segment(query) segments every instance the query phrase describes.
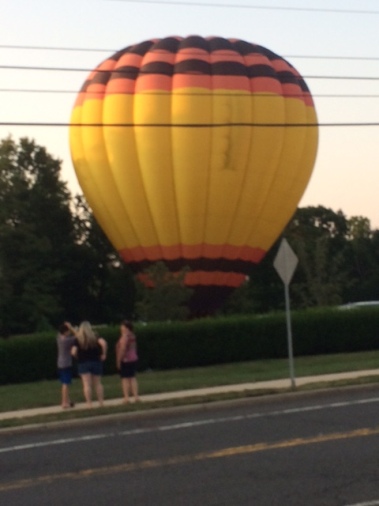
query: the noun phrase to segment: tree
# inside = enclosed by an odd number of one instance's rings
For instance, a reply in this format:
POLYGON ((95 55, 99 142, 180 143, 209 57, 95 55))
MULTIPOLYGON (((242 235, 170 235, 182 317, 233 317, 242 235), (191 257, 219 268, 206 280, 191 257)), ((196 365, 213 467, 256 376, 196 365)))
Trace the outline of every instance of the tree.
POLYGON ((88 205, 82 196, 76 196, 75 201, 75 226, 79 240, 82 263, 81 269, 76 271, 81 280, 81 288, 83 295, 81 307, 74 319, 76 320, 85 318, 98 323, 118 322, 133 315, 136 289, 132 273, 127 265, 122 261, 98 224, 88 205))
POLYGON ((138 318, 144 321, 161 321, 182 320, 186 319, 189 313, 188 304, 190 298, 192 294, 192 290, 184 285, 184 281, 185 275, 188 269, 183 269, 177 273, 170 272, 164 262, 160 261, 146 269, 143 273, 143 279, 144 283, 137 281, 138 285, 137 294, 136 311, 138 318))
POLYGON ((283 285, 278 275, 273 266, 274 259, 281 239, 279 239, 260 263, 252 266, 245 282, 233 292, 222 309, 223 314, 258 314, 265 313, 270 311, 284 308, 283 285))
MULTIPOLYGON (((368 219, 360 216, 347 219, 342 211, 335 212, 322 206, 312 206, 298 209, 283 233, 298 257, 299 262, 291 284, 291 303, 294 308, 334 305, 346 302, 361 300, 379 300, 379 230, 372 230, 368 219)), ((261 313, 276 309, 283 309, 283 301, 281 283, 273 268, 274 259, 281 240, 280 237, 262 261, 251 269, 248 282, 235 291, 222 311, 229 313, 261 313)))
POLYGON ((344 295, 347 302, 363 300, 375 300, 379 299, 379 251, 378 247, 379 231, 372 231, 369 219, 359 216, 353 216, 348 221, 349 263, 351 267, 351 278, 355 281, 347 289, 344 295))
POLYGON ((10 137, 0 142, 0 317, 2 334, 31 331, 45 327, 50 322, 56 322, 63 314, 64 308, 60 294, 66 273, 63 267, 75 243, 75 234, 70 205, 71 196, 65 184, 59 179, 61 166, 61 162, 48 154, 45 148, 36 145, 34 141, 22 138, 17 145, 10 137))
POLYGON ((299 208, 284 232, 299 259, 299 263, 292 284, 292 291, 294 298, 294 306, 302 307, 335 305, 342 302, 343 292, 350 283, 350 271, 347 260, 348 245, 347 241, 348 227, 347 219, 340 210, 336 213, 332 210, 319 206, 317 207, 299 208))
POLYGON ((320 206, 310 206, 305 208, 298 208, 293 217, 286 228, 285 235, 300 236, 306 234, 307 238, 310 240, 317 237, 340 238, 345 239, 348 231, 348 223, 346 218, 342 211, 335 212, 331 209, 320 206))

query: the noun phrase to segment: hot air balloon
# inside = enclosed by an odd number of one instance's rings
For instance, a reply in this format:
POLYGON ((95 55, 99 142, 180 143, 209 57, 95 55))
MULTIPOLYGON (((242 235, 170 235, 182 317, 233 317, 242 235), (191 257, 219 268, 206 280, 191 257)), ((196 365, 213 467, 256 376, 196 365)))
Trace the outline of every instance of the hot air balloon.
POLYGON ((85 197, 100 225, 122 258, 138 273, 157 261, 162 261, 175 273, 185 266, 190 268, 185 283, 194 288, 193 308, 210 313, 230 291, 243 283, 252 266, 263 258, 292 216, 311 176, 316 156, 318 137, 316 112, 309 89, 301 76, 290 63, 264 47, 237 39, 191 36, 184 38, 177 36, 146 41, 122 49, 101 63, 88 77, 78 95, 72 113, 70 128, 70 147, 74 168, 85 197))

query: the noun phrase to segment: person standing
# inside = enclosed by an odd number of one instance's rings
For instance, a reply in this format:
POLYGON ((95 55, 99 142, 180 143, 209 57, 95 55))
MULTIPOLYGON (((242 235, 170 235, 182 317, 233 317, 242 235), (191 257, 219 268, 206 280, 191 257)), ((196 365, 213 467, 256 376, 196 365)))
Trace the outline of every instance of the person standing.
POLYGON ((72 349, 72 355, 77 359, 78 367, 78 372, 82 381, 84 397, 88 407, 92 407, 92 390, 95 390, 100 407, 104 405, 104 393, 101 379, 103 372, 103 364, 106 358, 107 352, 107 343, 102 337, 98 337, 93 330, 91 324, 87 321, 83 321, 79 326, 78 330, 74 330, 70 323, 66 323, 75 336, 75 340, 72 349))
POLYGON ((122 390, 125 404, 129 402, 129 394, 132 394, 136 402, 140 400, 138 394, 138 383, 136 377, 136 372, 138 360, 137 347, 137 342, 132 322, 125 320, 121 322, 120 329, 120 334, 121 334, 116 346, 116 366, 120 373, 122 390))
POLYGON ((74 406, 74 404, 70 398, 69 388, 72 382, 72 368, 73 362, 71 353, 71 349, 74 343, 75 339, 71 332, 69 327, 64 323, 59 326, 57 338, 57 347, 58 353, 57 360, 58 376, 61 383, 61 405, 63 409, 66 409, 74 406))

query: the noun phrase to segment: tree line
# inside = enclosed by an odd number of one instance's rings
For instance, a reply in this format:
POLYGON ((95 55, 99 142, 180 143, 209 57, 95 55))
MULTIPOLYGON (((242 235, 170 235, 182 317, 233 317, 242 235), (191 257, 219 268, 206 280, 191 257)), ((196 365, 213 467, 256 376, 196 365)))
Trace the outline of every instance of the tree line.
MULTIPOLYGON (((94 323, 115 323, 126 317, 150 319, 184 319, 189 316, 184 307, 191 291, 182 286, 183 273, 173 278, 162 264, 150 268, 149 275, 155 279, 157 290, 145 289, 139 284, 126 264, 120 258, 101 230, 82 196, 72 196, 65 182, 61 180, 61 162, 32 140, 23 137, 17 142, 9 137, 0 141, 0 336, 52 329, 65 319, 75 322, 86 319, 94 323)), ((348 218, 341 212, 319 206, 298 209, 283 234, 299 258, 299 264, 291 284, 291 303, 294 307, 327 306, 349 301, 379 299, 379 231, 371 229, 369 219, 362 217, 348 218)), ((283 285, 272 265, 280 238, 261 263, 253 267, 245 283, 230 298, 219 313, 263 312, 283 309, 283 285)))

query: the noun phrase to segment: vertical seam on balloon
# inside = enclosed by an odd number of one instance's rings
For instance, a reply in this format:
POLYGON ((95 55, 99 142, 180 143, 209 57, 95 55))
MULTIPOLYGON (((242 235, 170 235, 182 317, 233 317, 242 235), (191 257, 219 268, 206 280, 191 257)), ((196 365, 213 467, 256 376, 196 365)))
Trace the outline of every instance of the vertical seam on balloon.
MULTIPOLYGON (((178 195, 176 171, 174 167, 173 150, 173 137, 174 131, 172 127, 170 130, 170 134, 171 167, 172 177, 174 189, 175 204, 176 214, 176 226, 177 230, 178 244, 180 250, 180 254, 184 259, 184 249, 182 233, 179 216, 178 195)), ((173 53, 173 72, 171 78, 171 87, 170 112, 171 124, 173 124, 173 104, 174 92, 173 85, 175 69, 179 53, 180 53, 180 45, 183 39, 180 37, 177 51, 173 53)))
MULTIPOLYGON (((91 175, 91 185, 93 184, 97 189, 96 193, 98 196, 96 200, 99 199, 101 203, 101 207, 103 210, 98 213, 92 209, 93 212, 96 219, 99 223, 108 221, 106 220, 101 220, 100 216, 104 210, 109 219, 112 223, 112 228, 118 236, 120 233, 120 227, 111 212, 108 211, 103 199, 102 194, 99 188, 99 184, 96 178, 91 175)), ((88 127, 91 128, 97 128, 101 129, 101 135, 103 142, 103 149, 107 155, 104 140, 104 128, 102 120, 104 93, 101 106, 101 126, 97 127, 98 126, 88 127)), ((85 157, 85 162, 88 168, 89 165, 87 156, 88 156, 87 149, 83 148, 83 153, 85 157)), ((83 136, 84 132, 83 128, 80 128, 80 134, 82 141, 82 146, 84 147, 83 136)), ((81 124, 83 118, 82 109, 81 112, 81 124)), ((82 107, 86 104, 84 100, 82 107)), ((88 174, 91 174, 91 171, 87 171, 88 174)), ((94 207, 96 210, 96 204, 94 207)), ((109 162, 107 159, 108 164, 109 166, 109 162)))
MULTIPOLYGON (((129 213, 128 209, 125 205, 114 175, 111 164, 109 162, 110 172, 115 184, 123 211, 125 215, 128 219, 130 227, 133 231, 139 247, 143 247, 141 243, 141 239, 139 233, 138 234, 139 227, 136 227, 136 225, 129 213)), ((128 241, 124 234, 120 232, 120 237, 122 237, 122 250, 128 249, 131 255, 133 255, 133 249, 127 246, 128 241)), ((119 58, 115 62, 115 64, 112 70, 112 73, 118 70, 118 65, 120 57, 124 55, 127 52, 125 51, 119 54, 119 58)), ((135 85, 136 81, 134 78, 134 89, 132 94, 133 98, 133 112, 134 108, 135 85)), ((136 147, 134 131, 132 128, 132 134, 134 141, 136 147)), ((138 160, 138 153, 136 148, 135 152, 138 160)), ((108 86, 110 81, 108 81, 107 86, 108 86)), ((132 45, 129 49, 133 48, 132 45)), ((143 183, 142 185, 143 189, 144 189, 143 183)), ((145 200, 147 200, 145 194, 145 200)), ((107 156, 109 156, 108 153, 107 151, 107 156)), ((131 51, 127 51, 130 53, 131 51)))
MULTIPOLYGON (((312 143, 312 132, 315 127, 311 126, 307 127, 300 127, 305 129, 304 141, 302 147, 302 151, 299 158, 298 166, 304 166, 304 159, 309 149, 309 147, 312 143)), ((311 123, 310 116, 311 106, 307 104, 305 99, 303 100, 304 108, 304 117, 305 115, 304 123, 307 124, 311 123)), ((315 161, 311 164, 309 176, 306 178, 308 179, 300 197, 301 199, 304 192, 308 185, 313 171, 315 161)), ((291 184, 290 190, 293 188, 296 178, 293 178, 291 184)), ((317 154, 317 144, 316 142, 315 151, 317 154)), ((302 95, 305 95, 304 91, 301 88, 302 95)), ((291 217, 289 217, 285 226, 287 225, 291 217)), ((313 110, 316 115, 315 108, 313 104, 313 110)), ((297 77, 298 81, 303 78, 297 77)), ((298 199, 297 203, 296 207, 298 206, 299 201, 298 199)), ((294 213, 296 211, 295 207, 294 213)))
MULTIPOLYGON (((262 223, 261 217, 264 212, 265 207, 267 206, 266 199, 263 199, 255 221, 256 227, 254 224, 252 227, 252 231, 249 237, 249 243, 253 235, 258 236, 257 231, 263 226, 267 226, 262 223)), ((272 174, 271 179, 268 186, 266 190, 266 196, 269 195, 272 189, 272 185, 274 184, 276 175, 278 172, 278 167, 280 166, 281 154, 278 154, 277 159, 276 167, 272 174)), ((277 94, 277 100, 283 100, 284 110, 286 113, 286 105, 283 90, 283 86, 278 76, 277 71, 270 60, 269 60, 271 68, 275 72, 275 76, 277 80, 281 90, 281 95, 277 94)), ((280 153, 282 153, 284 148, 285 142, 286 127, 282 127, 268 126, 267 127, 261 126, 260 128, 278 128, 282 129, 284 134, 282 142, 280 148, 280 153)), ((256 247, 263 247, 257 244, 256 247)), ((265 55, 264 55, 267 60, 269 58, 265 55)), ((277 58, 279 57, 276 55, 274 56, 277 58)), ((286 121, 286 116, 284 120, 286 121)), ((266 248, 268 252, 268 248, 266 248)))
MULTIPOLYGON (((101 105, 101 133, 103 149, 106 159, 106 167, 108 175, 112 182, 112 186, 113 186, 116 193, 115 197, 116 199, 118 196, 119 204, 122 208, 124 207, 118 186, 116 183, 110 161, 109 155, 109 151, 106 144, 105 139, 105 128, 107 128, 104 122, 104 102, 106 95, 106 89, 108 85, 110 77, 115 67, 117 62, 114 61, 112 69, 109 69, 109 77, 105 87, 101 105)), ((120 237, 123 238, 123 227, 118 224, 118 220, 116 219, 110 213, 110 216, 120 237)), ((98 193, 100 195, 102 194, 101 187, 98 193)))
MULTIPOLYGON (((112 180, 117 195, 113 196, 119 199, 121 207, 127 216, 128 216, 131 227, 134 231, 137 239, 138 239, 138 235, 135 228, 126 211, 120 190, 119 186, 116 181, 113 168, 110 162, 109 149, 105 141, 105 128, 107 128, 104 122, 104 101, 106 97, 107 93, 107 88, 109 84, 112 74, 117 68, 118 58, 114 63, 113 69, 109 71, 110 77, 107 82, 105 87, 103 100, 102 105, 102 134, 104 149, 107 158, 108 172, 109 176, 112 180)), ((117 227, 123 244, 125 243, 124 238, 124 234, 122 225, 117 227)))
MULTIPOLYGON (((252 145, 251 142, 252 132, 252 128, 248 128, 249 136, 249 146, 246 157, 243 164, 244 166, 243 181, 240 185, 238 195, 237 204, 234 211, 233 216, 229 230, 227 236, 227 241, 229 244, 233 225, 235 222, 240 206, 241 197, 244 191, 245 186, 244 182, 246 181, 248 169, 248 161, 250 157, 251 149, 252 145)), ((233 49, 241 60, 244 62, 244 66, 247 78, 249 82, 250 92, 249 100, 251 105, 252 96, 251 98, 252 91, 251 88, 251 80, 248 79, 248 68, 246 58, 237 48, 232 44, 233 49)), ((238 247, 238 251, 237 255, 240 256, 240 252, 244 245, 238 247)), ((237 98, 238 100, 242 99, 242 92, 237 98)), ((231 99, 236 101, 236 96, 231 99)), ((249 112, 249 116, 251 117, 251 112, 249 112)))
MULTIPOLYGON (((210 77, 210 85, 211 107, 210 118, 211 116, 211 124, 214 125, 215 121, 215 101, 216 97, 215 92, 215 87, 213 67, 213 58, 212 39, 211 37, 207 39, 208 58, 210 77)), ((214 152, 213 145, 214 147, 214 128, 211 128, 210 134, 210 149, 209 164, 207 170, 207 190, 206 195, 207 195, 205 211, 205 217, 209 216, 210 200, 210 188, 211 184, 213 159, 212 157, 214 152)), ((201 246, 201 258, 207 258, 206 249, 208 245, 206 238, 208 225, 206 217, 204 220, 203 239, 201 246)), ((200 272, 199 277, 199 284, 203 283, 203 277, 200 272)))
MULTIPOLYGON (((225 241, 224 244, 220 244, 219 247, 220 248, 219 250, 220 254, 219 255, 220 259, 224 257, 225 241)), ((230 102, 230 96, 228 96, 228 93, 225 89, 225 100, 229 100, 230 102)), ((229 133, 231 129, 232 128, 230 124, 229 129, 229 133)), ((230 43, 229 40, 225 39, 223 40, 228 41, 226 42, 230 43)), ((216 87, 213 87, 213 91, 215 88, 216 87)), ((213 124, 215 123, 213 120, 213 124)), ((227 238, 226 239, 227 241, 227 238)))
MULTIPOLYGON (((273 178, 270 185, 270 191, 272 191, 273 186, 275 186, 277 178, 278 169, 280 166, 280 160, 283 160, 282 154, 284 150, 286 143, 286 139, 287 133, 292 133, 288 129, 292 127, 285 126, 283 127, 284 135, 283 142, 281 148, 281 154, 279 158, 279 164, 278 164, 273 178)), ((285 92, 284 85, 278 78, 282 91, 282 95, 284 102, 286 115, 285 120, 286 125, 288 120, 287 114, 288 106, 287 100, 292 99, 292 97, 286 98, 285 92)), ((297 85, 300 90, 299 93, 301 92, 304 96, 304 93, 299 83, 302 79, 299 75, 295 75, 297 85)), ((296 180, 296 171, 293 171, 294 176, 292 180, 292 184, 287 188, 287 192, 290 192, 290 190, 296 180)), ((280 227, 282 231, 288 223, 292 216, 289 216, 284 225, 280 227)), ((304 108, 306 107, 303 95, 301 98, 299 97, 304 108)), ((303 141, 302 150, 302 154, 305 152, 306 147, 303 141)), ((301 164, 302 155, 298 158, 298 162, 297 167, 301 164)), ((307 123, 307 118, 305 117, 304 121, 299 121, 299 123, 307 123)), ((294 212, 298 204, 298 200, 295 205, 294 212)), ((263 225, 260 221, 259 227, 260 229, 263 225)), ((267 205, 267 204, 263 206, 263 211, 267 205)), ((290 67, 290 63, 286 62, 289 67, 290 67)), ((308 127, 298 127, 303 129, 308 127)), ((277 73, 276 69, 273 67, 276 73, 277 73)), ((268 246, 269 249, 272 246, 268 246)))
MULTIPOLYGON (((128 207, 123 204, 123 209, 126 216, 134 233, 137 243, 136 247, 130 247, 127 240, 123 242, 122 251, 127 251, 133 256, 135 250, 142 250, 146 257, 145 248, 142 243, 141 236, 138 230, 141 230, 141 226, 136 225, 132 217, 128 211, 128 207)), ((146 194, 146 190, 143 179, 141 175, 140 167, 139 152, 137 148, 136 138, 134 128, 134 120, 133 118, 131 129, 131 136, 134 145, 135 151, 137 171, 139 175, 141 186, 141 193, 144 204, 152 224, 153 223, 151 210, 148 201, 146 194)), ((137 78, 137 74, 133 80, 133 90, 125 91, 123 93, 130 94, 132 101, 132 117, 134 118, 135 102, 135 91, 137 78)), ((127 47, 120 56, 124 56, 126 52, 134 56, 135 45, 127 47)), ((145 52, 140 54, 142 60, 143 57, 152 45, 153 41, 145 41, 152 43, 144 48, 145 52)), ((141 65, 139 63, 138 72, 139 73, 141 65)))
MULTIPOLYGON (((143 171, 141 170, 140 153, 140 147, 136 151, 139 164, 142 184, 144 191, 146 202, 147 207, 151 220, 153 230, 154 229, 157 240, 157 246, 161 252, 161 257, 163 257, 163 253, 162 246, 159 239, 158 229, 156 223, 154 219, 154 214, 152 211, 147 194, 144 177, 143 176, 143 171)), ((141 68, 143 64, 143 61, 149 51, 152 51, 157 42, 156 40, 152 40, 153 44, 147 49, 145 51, 142 56, 135 83, 135 89, 136 87, 136 83, 138 78, 140 74, 141 68)), ((141 250, 145 251, 145 247, 140 243, 141 250)), ((135 117, 134 114, 135 106, 133 103, 133 117, 135 117)), ((136 141, 136 136, 135 141, 136 148, 138 147, 138 143, 136 141)), ((135 101, 135 91, 133 97, 133 101, 135 101)), ((146 252, 145 254, 146 259, 148 262, 146 252)), ((135 124, 135 120, 133 123, 135 124)))
MULTIPOLYGON (((206 193, 205 191, 206 198, 204 212, 203 228, 202 235, 202 239, 200 251, 200 258, 206 258, 205 250, 206 246, 207 217, 208 216, 209 208, 210 183, 211 173, 212 160, 213 146, 213 134, 211 129, 209 137, 210 142, 210 146, 208 162, 208 167, 205 168, 206 172, 206 193)), ((211 120, 210 123, 214 125, 214 113, 215 107, 214 100, 215 100, 213 80, 212 53, 210 39, 206 39, 207 43, 207 55, 210 72, 210 84, 211 84, 209 92, 210 106, 210 116, 211 120)))

